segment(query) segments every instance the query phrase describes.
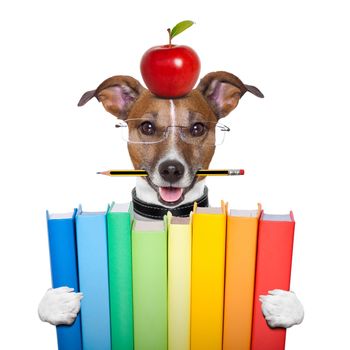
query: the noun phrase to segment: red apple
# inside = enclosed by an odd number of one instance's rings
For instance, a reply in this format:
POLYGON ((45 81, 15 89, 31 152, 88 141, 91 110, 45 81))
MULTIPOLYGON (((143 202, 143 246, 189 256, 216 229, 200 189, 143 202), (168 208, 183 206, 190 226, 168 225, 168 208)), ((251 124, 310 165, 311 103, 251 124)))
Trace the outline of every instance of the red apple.
POLYGON ((190 92, 194 86, 198 78, 200 71, 200 59, 194 50, 187 46, 171 44, 171 38, 180 33, 194 22, 184 21, 175 26, 171 32, 168 28, 170 41, 168 45, 158 46, 153 47, 144 53, 140 66, 143 79, 146 85, 151 92, 160 97, 167 98, 174 98, 183 96, 190 92))

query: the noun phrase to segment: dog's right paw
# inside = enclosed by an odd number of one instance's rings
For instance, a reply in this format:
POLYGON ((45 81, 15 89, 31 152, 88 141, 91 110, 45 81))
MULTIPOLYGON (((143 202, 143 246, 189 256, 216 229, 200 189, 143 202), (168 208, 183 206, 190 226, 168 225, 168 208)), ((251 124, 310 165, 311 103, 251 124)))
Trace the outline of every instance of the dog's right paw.
POLYGON ((47 322, 55 326, 60 325, 71 325, 75 320, 80 309, 80 301, 83 297, 82 293, 75 293, 73 288, 65 287, 59 287, 61 288, 50 289, 46 292, 39 305, 38 310, 39 317, 42 321, 47 322))

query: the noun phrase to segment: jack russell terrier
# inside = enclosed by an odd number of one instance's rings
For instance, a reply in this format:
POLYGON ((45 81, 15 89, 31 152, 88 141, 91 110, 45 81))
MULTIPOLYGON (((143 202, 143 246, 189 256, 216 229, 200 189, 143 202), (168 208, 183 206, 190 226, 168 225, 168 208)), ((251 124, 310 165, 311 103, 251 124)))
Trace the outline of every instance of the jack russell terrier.
MULTIPOLYGON (((247 91, 262 99, 263 95, 256 87, 244 84, 240 79, 229 73, 221 71, 207 74, 193 90, 186 96, 174 99, 164 99, 155 96, 131 76, 115 76, 106 80, 95 90, 86 92, 80 99, 78 106, 82 106, 95 96, 106 110, 118 118, 119 123, 117 127, 125 128, 129 154, 135 169, 147 170, 148 177, 137 178, 136 186, 133 192, 134 213, 140 217, 161 219, 169 209, 176 216, 188 216, 195 200, 201 206, 208 206, 207 191, 203 177, 197 177, 196 172, 200 169, 208 169, 217 144, 221 142, 222 137, 229 129, 217 121, 226 116, 237 106, 240 99, 247 91)), ((294 292, 275 289, 260 297, 262 311, 269 326, 287 328, 302 322, 304 315, 303 307, 294 292)), ((80 309, 81 293, 75 293, 71 287, 62 287, 48 290, 39 304, 38 312, 41 320, 55 325, 64 324, 68 325, 73 323, 80 309)))

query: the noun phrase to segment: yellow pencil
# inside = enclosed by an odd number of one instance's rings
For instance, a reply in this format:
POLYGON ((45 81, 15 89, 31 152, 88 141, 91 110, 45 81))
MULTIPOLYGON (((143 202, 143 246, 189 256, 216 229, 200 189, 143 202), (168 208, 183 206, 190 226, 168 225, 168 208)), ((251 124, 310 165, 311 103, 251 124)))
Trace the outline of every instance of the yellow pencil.
MULTIPOLYGON (((225 176, 244 175, 244 170, 242 169, 226 169, 219 170, 221 169, 217 170, 201 170, 197 171, 196 175, 199 176, 225 176)), ((108 176, 148 176, 148 173, 144 170, 108 170, 110 171, 97 172, 97 174, 100 174, 108 176)))

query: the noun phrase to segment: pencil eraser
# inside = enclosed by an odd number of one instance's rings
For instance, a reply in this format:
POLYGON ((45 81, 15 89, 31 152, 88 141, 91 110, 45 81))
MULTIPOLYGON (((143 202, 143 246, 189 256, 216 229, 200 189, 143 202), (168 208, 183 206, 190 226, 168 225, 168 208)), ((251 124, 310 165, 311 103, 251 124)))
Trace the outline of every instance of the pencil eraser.
POLYGON ((240 169, 239 173, 240 175, 244 175, 245 171, 244 173, 244 169, 240 169))

